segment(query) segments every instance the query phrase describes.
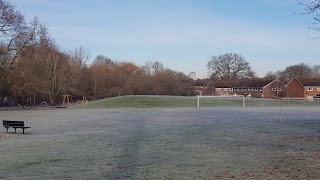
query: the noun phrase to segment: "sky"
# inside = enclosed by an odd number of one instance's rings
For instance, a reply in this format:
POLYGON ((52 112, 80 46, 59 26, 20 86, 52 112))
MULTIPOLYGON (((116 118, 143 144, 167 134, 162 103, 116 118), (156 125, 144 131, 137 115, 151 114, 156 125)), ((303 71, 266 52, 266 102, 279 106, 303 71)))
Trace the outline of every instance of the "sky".
POLYGON ((244 56, 258 76, 262 77, 269 71, 283 70, 288 66, 300 63, 304 63, 311 66, 319 64, 319 51, 320 39, 313 39, 319 35, 307 29, 312 22, 312 16, 298 15, 304 8, 297 2, 301 0, 169 0, 41 0, 9 0, 9 3, 16 7, 30 22, 35 16, 48 27, 50 35, 61 49, 68 51, 79 47, 83 47, 89 50, 91 59, 89 63, 98 55, 103 55, 117 61, 128 61, 142 66, 148 61, 159 61, 166 67, 176 71, 180 71, 186 73, 195 72, 198 78, 206 78, 209 74, 206 65, 212 56, 217 56, 227 53, 236 53, 244 56))

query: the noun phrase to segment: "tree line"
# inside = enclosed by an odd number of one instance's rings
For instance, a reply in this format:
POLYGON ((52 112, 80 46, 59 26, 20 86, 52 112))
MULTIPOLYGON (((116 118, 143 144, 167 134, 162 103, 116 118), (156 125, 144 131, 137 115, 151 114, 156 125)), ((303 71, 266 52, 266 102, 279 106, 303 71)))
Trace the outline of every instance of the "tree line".
MULTIPOLYGON (((193 88, 193 81, 183 73, 166 68, 159 61, 150 61, 145 63, 145 65, 136 65, 135 63, 127 61, 115 61, 103 55, 98 55, 89 66, 87 63, 89 59, 89 51, 82 47, 76 48, 71 51, 62 50, 49 35, 49 29, 45 26, 35 17, 31 22, 26 22, 25 17, 18 10, 5 0, 0 0, 0 106, 7 105, 11 102, 24 103, 22 102, 30 100, 31 96, 35 96, 37 104, 44 100, 52 105, 59 103, 62 95, 70 95, 75 99, 80 99, 85 96, 90 100, 94 100, 109 97, 124 95, 194 95, 193 88)), ((213 79, 230 80, 250 79, 256 78, 256 74, 252 69, 250 65, 241 54, 228 53, 223 55, 213 56, 207 65, 213 79)), ((281 80, 288 80, 295 76, 306 77, 320 77, 320 64, 312 67, 302 63, 296 65, 290 66, 282 71, 272 72, 268 72, 265 78, 278 78, 281 80)), ((306 8, 304 13, 315 13, 319 8, 319 0, 303 4, 306 8)), ((318 14, 315 14, 314 21, 319 22, 318 14)))
MULTIPOLYGON (((258 78, 255 73, 252 69, 250 65, 241 54, 231 53, 221 55, 217 56, 213 56, 207 64, 208 69, 211 74, 211 80, 230 80, 235 81, 249 79, 253 79, 258 78)), ((278 79, 284 82, 288 82, 290 80, 294 77, 316 77, 316 78, 320 77, 320 65, 310 66, 304 63, 298 63, 300 64, 291 65, 287 67, 283 70, 274 71, 270 71, 262 78, 267 79, 278 79)))
POLYGON ((89 55, 88 50, 82 47, 76 48, 72 51, 66 51, 61 49, 49 35, 49 30, 36 18, 31 22, 26 22, 25 17, 16 9, 6 1, 0 0, 0 105, 7 105, 12 102, 21 103, 28 100, 35 95, 37 103, 45 101, 53 105, 59 104, 62 95, 70 95, 75 99, 81 99, 84 95, 89 99, 98 99, 115 96, 134 94, 145 95, 193 95, 192 82, 185 74, 166 68, 159 62, 147 62, 144 66, 125 61, 115 61, 102 55, 98 55, 94 60, 92 64, 88 65, 89 55))

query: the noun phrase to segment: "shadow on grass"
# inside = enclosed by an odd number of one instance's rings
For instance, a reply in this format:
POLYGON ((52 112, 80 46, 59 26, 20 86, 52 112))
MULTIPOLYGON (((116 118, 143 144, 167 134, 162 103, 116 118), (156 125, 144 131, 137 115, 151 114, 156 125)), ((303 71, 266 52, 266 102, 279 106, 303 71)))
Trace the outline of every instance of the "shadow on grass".
POLYGON ((128 128, 127 140, 126 138, 123 142, 120 142, 121 146, 121 151, 122 151, 118 157, 119 160, 116 166, 114 166, 112 171, 108 176, 107 174, 107 179, 137 179, 137 168, 139 165, 140 158, 143 158, 140 151, 142 145, 146 138, 145 127, 145 121, 143 120, 139 120, 141 121, 128 122, 132 124, 129 130, 128 128))

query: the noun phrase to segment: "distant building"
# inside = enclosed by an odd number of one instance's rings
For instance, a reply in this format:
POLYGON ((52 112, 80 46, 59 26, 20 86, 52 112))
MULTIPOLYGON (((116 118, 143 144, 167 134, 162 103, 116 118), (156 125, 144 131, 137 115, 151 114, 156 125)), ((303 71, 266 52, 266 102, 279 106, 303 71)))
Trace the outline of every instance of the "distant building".
POLYGON ((235 81, 227 81, 219 80, 217 81, 211 81, 204 86, 203 95, 208 96, 217 95, 221 95, 234 94, 233 92, 233 88, 237 82, 235 81))
POLYGON ((285 96, 286 85, 276 79, 271 79, 267 80, 261 79, 254 79, 256 80, 242 81, 241 81, 234 86, 233 88, 233 92, 238 95, 250 95, 255 97, 272 98, 281 97, 285 96))
POLYGON ((320 78, 316 78, 300 77, 294 77, 287 85, 287 97, 292 98, 313 98, 315 95, 320 94, 320 78))
POLYGON ((189 78, 194 79, 192 80, 197 80, 196 75, 196 73, 195 72, 191 72, 190 74, 189 72, 189 78))

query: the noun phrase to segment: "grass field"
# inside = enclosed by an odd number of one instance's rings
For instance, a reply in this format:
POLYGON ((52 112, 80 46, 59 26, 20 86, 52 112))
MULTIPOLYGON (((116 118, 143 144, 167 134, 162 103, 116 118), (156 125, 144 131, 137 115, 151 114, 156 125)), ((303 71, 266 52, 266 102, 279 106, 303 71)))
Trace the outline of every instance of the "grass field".
MULTIPOLYGON (((103 99, 78 106, 78 108, 176 108, 197 107, 197 97, 193 96, 192 97, 174 96, 142 96, 136 95, 134 96, 123 96, 103 99)), ((320 106, 320 101, 293 100, 282 100, 274 99, 252 98, 246 98, 245 101, 246 106, 251 107, 269 107, 292 106, 300 106, 307 107, 320 106)), ((242 107, 243 103, 242 97, 212 97, 214 98, 200 97, 200 107, 242 107)))
POLYGON ((18 134, 10 133, 5 133, 5 128, 0 127, 0 179, 320 179, 320 107, 283 107, 283 119, 279 122, 279 109, 275 107, 244 108, 240 107, 190 108, 183 108, 97 109, 26 110, 22 111, 0 111, 0 118, 14 120, 24 120, 27 125, 33 127, 27 130, 24 136, 18 128, 18 134))

